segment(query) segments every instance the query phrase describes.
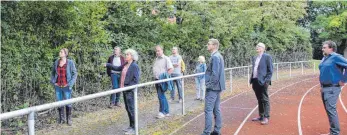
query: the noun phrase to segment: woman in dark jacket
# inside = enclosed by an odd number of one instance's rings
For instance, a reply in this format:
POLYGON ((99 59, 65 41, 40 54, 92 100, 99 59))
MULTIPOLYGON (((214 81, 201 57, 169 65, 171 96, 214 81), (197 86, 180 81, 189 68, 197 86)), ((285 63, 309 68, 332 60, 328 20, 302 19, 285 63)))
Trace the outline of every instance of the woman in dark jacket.
MULTIPOLYGON (((121 71, 120 85, 120 89, 121 88, 138 84, 140 79, 140 70, 136 62, 138 59, 138 54, 135 50, 131 49, 127 49, 125 52, 126 55, 125 58, 126 63, 120 66, 114 66, 110 63, 105 64, 105 66, 112 69, 113 70, 117 71, 121 71)), ((130 124, 129 128, 124 129, 126 135, 127 134, 135 134, 135 129, 134 102, 134 88, 133 90, 123 91, 123 96, 125 104, 125 107, 129 118, 130 124)))

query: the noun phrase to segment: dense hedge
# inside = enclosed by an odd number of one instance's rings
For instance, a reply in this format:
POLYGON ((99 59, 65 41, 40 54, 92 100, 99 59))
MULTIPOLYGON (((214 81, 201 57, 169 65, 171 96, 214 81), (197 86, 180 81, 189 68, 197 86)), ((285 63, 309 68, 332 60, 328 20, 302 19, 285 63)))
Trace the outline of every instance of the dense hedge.
POLYGON ((8 2, 2 1, 1 12, 1 44, 1 94, 2 112, 6 112, 35 105, 51 102, 55 101, 53 88, 49 83, 52 63, 57 58, 59 49, 65 47, 71 50, 69 58, 75 61, 79 72, 77 82, 74 88, 74 96, 79 96, 106 90, 110 88, 109 78, 105 76, 105 70, 102 64, 106 62, 107 58, 112 52, 113 46, 119 46, 124 49, 133 48, 139 52, 140 56, 139 64, 142 71, 142 82, 151 81, 151 65, 155 56, 153 45, 160 44, 165 47, 165 53, 169 56, 171 47, 178 46, 187 65, 188 73, 192 71, 199 55, 210 56, 206 50, 206 44, 209 38, 216 38, 220 40, 221 44, 220 50, 224 56, 227 67, 248 65, 250 56, 255 55, 255 44, 262 41, 267 45, 269 53, 273 55, 275 62, 284 61, 306 60, 312 58, 312 48, 310 42, 310 34, 308 30, 300 26, 297 22, 305 16, 307 3, 303 2, 176 2, 172 1, 160 2, 30 2, 20 1, 8 2))

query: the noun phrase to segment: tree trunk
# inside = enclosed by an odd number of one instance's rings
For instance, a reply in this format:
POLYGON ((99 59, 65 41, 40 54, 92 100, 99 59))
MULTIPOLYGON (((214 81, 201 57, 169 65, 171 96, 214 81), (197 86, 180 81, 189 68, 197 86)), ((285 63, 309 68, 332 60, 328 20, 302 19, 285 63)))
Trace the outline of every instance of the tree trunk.
POLYGON ((342 39, 341 45, 339 46, 344 47, 344 51, 343 52, 344 58, 346 58, 347 60, 347 39, 342 39))

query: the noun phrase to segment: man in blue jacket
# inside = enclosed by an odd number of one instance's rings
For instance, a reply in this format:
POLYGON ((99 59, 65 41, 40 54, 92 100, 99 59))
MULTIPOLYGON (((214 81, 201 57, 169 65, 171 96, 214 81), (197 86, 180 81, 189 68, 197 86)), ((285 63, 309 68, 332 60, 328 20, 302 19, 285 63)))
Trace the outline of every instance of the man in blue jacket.
POLYGON ((224 60, 222 55, 218 52, 219 46, 219 41, 216 39, 210 39, 207 45, 207 49, 211 54, 210 62, 207 66, 207 69, 205 73, 206 94, 205 99, 205 128, 202 134, 203 135, 219 135, 221 131, 222 123, 222 119, 220 107, 220 95, 223 90, 225 90, 225 83, 224 64, 224 60), (212 114, 214 115, 215 121, 214 131, 211 134, 212 124, 212 118, 213 120, 212 114))
POLYGON ((260 121, 261 125, 266 125, 269 123, 270 111, 270 105, 268 93, 268 86, 271 85, 271 79, 273 71, 273 67, 272 58, 269 54, 265 53, 264 54, 265 48, 265 44, 261 43, 258 43, 256 47, 256 52, 257 50, 258 55, 252 58, 252 64, 253 66, 252 71, 252 75, 250 79, 250 82, 255 93, 258 103, 259 117, 251 119, 253 120, 251 121, 260 121))
POLYGON ((343 86, 345 81, 345 77, 343 74, 343 69, 347 69, 347 60, 344 58, 339 54, 335 53, 337 49, 335 42, 331 41, 324 41, 323 44, 322 49, 324 57, 323 58, 319 66, 320 74, 319 81, 320 79, 321 87, 321 94, 322 99, 326 112, 327 113, 330 125, 330 135, 339 135, 340 133, 340 128, 338 116, 336 109, 336 105, 338 97, 341 91, 341 86, 343 86))

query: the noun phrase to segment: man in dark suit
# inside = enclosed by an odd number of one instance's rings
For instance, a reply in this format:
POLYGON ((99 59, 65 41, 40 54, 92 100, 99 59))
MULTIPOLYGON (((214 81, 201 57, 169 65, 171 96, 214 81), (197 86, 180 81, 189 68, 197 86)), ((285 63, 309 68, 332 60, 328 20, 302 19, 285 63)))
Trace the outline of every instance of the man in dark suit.
POLYGON ((270 115, 269 114, 270 110, 270 106, 268 92, 268 86, 271 85, 271 79, 273 71, 273 67, 272 58, 269 54, 264 53, 265 49, 265 44, 261 43, 258 43, 256 47, 256 52, 257 50, 258 55, 253 57, 252 60, 252 64, 253 66, 252 71, 252 75, 250 79, 250 84, 252 84, 252 87, 254 91, 258 101, 259 117, 251 119, 253 120, 251 121, 260 121, 262 125, 266 125, 269 123, 269 119, 270 115))
POLYGON ((226 89, 225 86, 224 60, 223 57, 218 50, 219 48, 219 41, 216 39, 210 39, 207 45, 207 50, 211 53, 211 57, 209 62, 207 65, 207 69, 205 73, 206 94, 205 97, 205 128, 202 134, 203 135, 220 135, 222 126, 222 119, 220 107, 220 95, 222 91, 226 89), (213 120, 213 116, 214 114, 215 124, 214 129, 212 133, 211 134, 213 120))

